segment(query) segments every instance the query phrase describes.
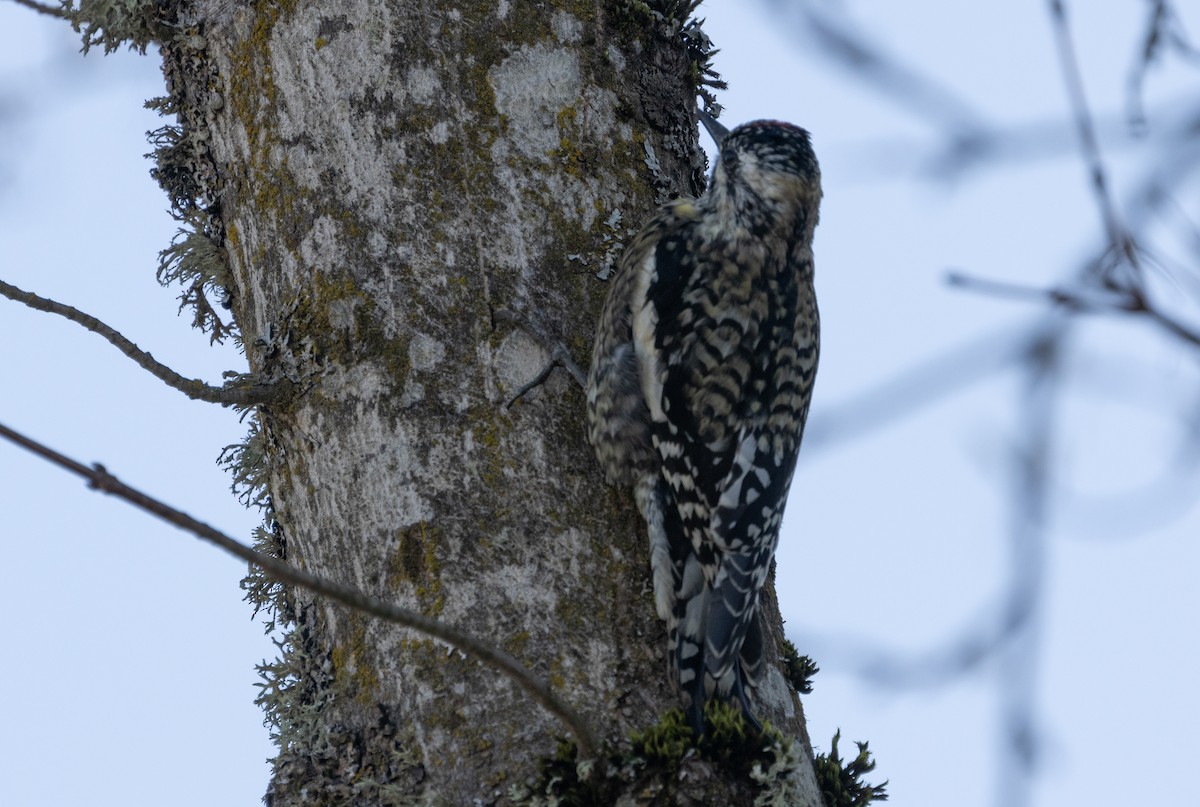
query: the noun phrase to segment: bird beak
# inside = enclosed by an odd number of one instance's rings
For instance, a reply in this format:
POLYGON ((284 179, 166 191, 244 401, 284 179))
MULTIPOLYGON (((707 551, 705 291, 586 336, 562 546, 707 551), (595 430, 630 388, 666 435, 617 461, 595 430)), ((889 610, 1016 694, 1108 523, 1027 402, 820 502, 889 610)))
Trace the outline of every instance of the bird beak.
POLYGON ((697 111, 701 122, 714 141, 719 150, 724 142, 730 132, 713 117, 702 109, 697 111))

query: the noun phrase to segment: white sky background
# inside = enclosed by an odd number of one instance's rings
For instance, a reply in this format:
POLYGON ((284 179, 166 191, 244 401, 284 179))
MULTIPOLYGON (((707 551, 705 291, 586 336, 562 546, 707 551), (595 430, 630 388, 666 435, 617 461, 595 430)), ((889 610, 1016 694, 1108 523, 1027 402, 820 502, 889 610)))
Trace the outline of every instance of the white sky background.
MULTIPOLYGON (((256 805, 265 787, 270 746, 254 696, 254 664, 275 651, 240 596, 242 565, 13 447, 0 445, 0 539, 7 559, 0 600, 7 628, 0 682, 8 707, 0 728, 0 805, 256 805)), ((1009 581, 1009 485, 1020 376, 1010 371, 995 375, 886 426, 802 455, 780 549, 778 583, 791 638, 823 668, 805 702, 814 743, 822 749, 841 726, 843 756, 868 739, 895 805, 951 807, 997 804, 999 702, 996 665, 935 689, 885 690, 852 674, 861 649, 918 654, 985 622, 1009 581)), ((1168 804, 1193 791, 1191 765, 1200 755, 1197 630, 1200 511, 1194 506, 1196 475, 1178 477, 1170 463, 1200 386, 1195 352, 1178 350, 1147 326, 1122 320, 1090 322, 1075 341, 1090 370, 1072 375, 1055 438, 1064 495, 1054 500, 1046 571, 1047 611, 1038 631, 1036 805, 1168 804), (1171 479, 1173 497, 1133 510, 1128 495, 1171 479)), ((796 20, 745 2, 710 0, 704 9, 729 91, 721 95, 727 125, 762 116, 789 119, 812 130, 827 189, 816 245, 824 343, 810 438, 850 400, 944 350, 1033 322, 1043 307, 948 289, 942 279, 951 266, 985 277, 1047 286, 1069 276, 1099 238, 1099 219, 1075 151, 1027 163, 1005 162, 941 183, 916 177, 914 157, 936 152, 939 131, 824 60, 796 20), (900 143, 888 171, 870 144, 900 143)), ((218 383, 222 370, 245 368, 232 347, 214 349, 175 312, 175 294, 153 280, 158 253, 175 232, 165 197, 149 177, 145 133, 163 123, 141 103, 163 91, 157 56, 77 56, 78 40, 63 24, 2 3, 0 81, 0 279, 97 315, 182 374, 218 383)), ((184 399, 75 324, 0 299, 5 382, 0 385, 0 420, 85 462, 101 461, 117 476, 234 535, 248 537, 258 518, 235 502, 215 456, 245 433, 234 413, 184 399)), ((968 100, 985 119, 1006 127, 1066 120, 1066 103, 1044 2, 923 2, 849 4, 876 43, 968 100)), ((1146 4, 1137 0, 1072 3, 1072 20, 1090 99, 1101 117, 1117 122, 1146 4)), ((1151 133, 1188 97, 1194 106, 1200 73, 1171 69, 1152 74, 1147 86, 1151 133)), ((1105 141, 1118 199, 1143 163, 1118 126, 1105 141)), ((1200 36, 1200 16, 1193 8, 1187 30, 1200 36)))

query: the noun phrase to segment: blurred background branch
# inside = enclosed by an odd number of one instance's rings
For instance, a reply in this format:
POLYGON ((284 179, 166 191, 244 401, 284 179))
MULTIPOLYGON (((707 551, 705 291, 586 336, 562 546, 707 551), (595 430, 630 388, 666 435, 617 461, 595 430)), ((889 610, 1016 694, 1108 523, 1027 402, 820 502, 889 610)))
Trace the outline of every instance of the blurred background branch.
MULTIPOLYGON (((857 146, 854 161, 862 178, 918 173, 930 181, 966 180, 982 171, 1077 153, 1101 224, 1100 236, 1067 280, 1036 285, 1023 280, 983 279, 963 270, 948 274, 949 286, 996 298, 1049 306, 1030 323, 968 339, 880 383, 816 412, 806 436, 805 453, 825 452, 915 414, 970 386, 1016 369, 1022 380, 1012 405, 1017 417, 1010 464, 1008 585, 982 614, 926 652, 906 653, 832 635, 813 635, 821 665, 852 670, 862 679, 884 689, 944 687, 961 678, 988 670, 1000 709, 996 805, 1019 807, 1032 803, 1032 781, 1042 752, 1037 697, 1047 587, 1054 584, 1045 562, 1054 517, 1071 485, 1059 442, 1073 424, 1060 416, 1070 395, 1102 396, 1148 384, 1141 363, 1089 356, 1090 334, 1079 315, 1108 319, 1124 328, 1155 325, 1164 350, 1184 363, 1200 360, 1200 228, 1195 219, 1196 177, 1200 162, 1200 91, 1148 111, 1143 94, 1155 68, 1172 59, 1200 69, 1200 59, 1172 2, 1146 1, 1144 31, 1129 42, 1133 56, 1127 79, 1125 116, 1094 116, 1088 102, 1066 2, 1045 0, 1066 98, 1062 119, 1032 124, 989 120, 986 112, 945 84, 898 57, 851 19, 853 4, 764 0, 764 5, 796 27, 799 36, 854 81, 905 109, 930 128, 935 145, 886 137, 857 146), (1125 184, 1133 190, 1118 201, 1104 159, 1106 146, 1138 154, 1141 169, 1125 184)), ((1135 496, 1147 502, 1143 515, 1183 511, 1192 503, 1200 458, 1200 389, 1184 388, 1146 404, 1173 418, 1186 436, 1163 479, 1135 496), (1171 409, 1168 402, 1182 394, 1189 401, 1171 409)))
POLYGON ((36 2, 36 0, 12 0, 17 4, 25 7, 38 13, 54 17, 65 18, 67 14, 62 7, 36 2))

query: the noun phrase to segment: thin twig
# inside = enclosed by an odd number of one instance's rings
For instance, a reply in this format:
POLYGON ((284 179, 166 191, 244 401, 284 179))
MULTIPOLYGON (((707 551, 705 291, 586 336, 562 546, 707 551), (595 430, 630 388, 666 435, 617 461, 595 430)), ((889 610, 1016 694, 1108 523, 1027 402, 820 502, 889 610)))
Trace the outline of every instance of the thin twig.
POLYGON ((1063 75, 1074 117, 1083 157, 1089 171, 1106 234, 1112 246, 1120 252, 1134 270, 1140 274, 1140 266, 1135 245, 1121 223, 1111 196, 1090 110, 1087 103, 1082 77, 1066 17, 1066 11, 1062 0, 1047 0, 1052 22, 1063 75))
POLYGON ((1026 356, 1030 336, 1005 326, 954 346, 873 385, 866 391, 822 407, 812 413, 805 431, 802 462, 812 459, 818 452, 837 447, 848 440, 861 438, 1019 362, 1026 356))
POLYGON ((1092 296, 1080 291, 1070 291, 1060 288, 1041 288, 1003 281, 977 278, 958 272, 952 272, 947 275, 947 281, 950 285, 980 293, 1024 299, 1045 300, 1079 312, 1092 313, 1107 313, 1118 312, 1144 316, 1174 336, 1200 348, 1200 333, 1153 306, 1141 291, 1135 288, 1127 290, 1107 290, 1092 296))
POLYGON ((563 367, 581 387, 586 389, 587 381, 586 374, 575 361, 567 347, 560 341, 553 338, 539 325, 531 320, 521 317, 511 310, 505 309, 496 309, 492 315, 496 322, 507 322, 515 325, 530 334, 550 355, 548 362, 533 379, 520 387, 505 404, 506 409, 533 389, 545 382, 555 367, 563 367))
POLYGON ((18 4, 26 7, 39 13, 55 17, 62 19, 67 17, 67 13, 63 8, 47 5, 40 3, 35 0, 12 0, 18 4))
MULTIPOLYGON (((845 14, 818 11, 815 4, 799 4, 778 0, 768 3, 779 15, 796 13, 813 34, 811 41, 837 61, 858 73, 859 78, 880 92, 890 101, 897 102, 919 113, 923 119, 939 123, 960 138, 969 139, 984 136, 990 127, 985 124, 982 117, 967 101, 952 90, 949 85, 919 71, 870 42, 864 31, 854 25, 845 14)), ((836 5, 839 11, 845 7, 836 5)))
POLYGON ((1089 298, 1084 291, 1070 291, 1060 288, 1045 288, 1010 282, 976 277, 955 271, 947 273, 946 280, 949 285, 977 293, 1010 298, 1048 301, 1077 311, 1117 311, 1130 312, 1135 311, 1135 303, 1129 295, 1110 291, 1105 291, 1089 298))
POLYGON ((1049 432, 1052 413, 1049 408, 1067 330, 1072 320, 1059 311, 1041 321, 1018 343, 1028 379, 1028 394, 1021 395, 1027 409, 1041 419, 1028 425, 1014 459, 1017 466, 1015 497, 1020 496, 1021 507, 1013 509, 1011 581, 1005 588, 999 603, 990 609, 987 617, 934 649, 915 655, 901 655, 868 647, 848 649, 845 637, 817 639, 830 643, 818 653, 827 659, 833 656, 868 681, 881 686, 913 688, 938 686, 957 679, 1009 653, 1014 644, 1023 641, 1040 615, 1044 570, 1044 540, 1049 432))
POLYGON ((1143 302, 1144 307, 1140 311, 1157 324, 1175 336, 1200 348, 1200 333, 1180 322, 1173 317, 1143 302))
POLYGON ((276 401, 293 390, 290 382, 259 383, 252 380, 253 376, 243 376, 225 387, 215 387, 197 379, 187 379, 162 363, 111 327, 94 317, 70 306, 22 290, 0 280, 0 294, 34 309, 59 315, 101 336, 144 369, 166 384, 193 399, 229 406, 247 407, 276 401))
POLYGON ((1147 28, 1142 40, 1141 52, 1127 75, 1127 119, 1131 125, 1144 128, 1146 124, 1146 117, 1143 105, 1143 88, 1147 70, 1166 40, 1165 34, 1170 20, 1168 4, 1163 0, 1151 0, 1147 28))
POLYGON ((520 387, 509 399, 505 405, 506 409, 510 407, 531 390, 544 383, 556 367, 562 367, 579 383, 581 387, 586 388, 586 376, 570 354, 569 350, 561 343, 552 348, 549 360, 540 372, 532 379, 520 387))
POLYGON ((1011 572, 1013 577, 1009 598, 1014 620, 999 659, 999 692, 1002 702, 1001 735, 1001 769, 997 803, 1019 807, 1031 803, 1032 776, 1038 757, 1035 698, 1041 634, 1045 619, 1047 525, 1049 517, 1055 405, 1063 370, 1061 366, 1071 319, 1062 311, 1050 319, 1030 351, 1025 370, 1024 388, 1019 397, 1022 416, 1014 458, 1015 476, 1011 497, 1011 572))
POLYGON ((116 496, 194 535, 259 568, 274 581, 303 588, 353 609, 415 630, 443 641, 504 674, 565 725, 577 741, 581 759, 595 758, 596 739, 582 717, 569 705, 554 694, 546 683, 538 679, 512 656, 456 628, 414 611, 390 604, 353 588, 301 570, 279 559, 253 550, 221 532, 121 482, 98 463, 90 468, 0 424, 0 435, 36 454, 86 479, 90 487, 116 496))
POLYGON ((1176 55, 1187 61, 1200 62, 1200 51, 1188 41, 1176 11, 1168 0, 1150 0, 1145 33, 1141 39, 1141 47, 1127 77, 1127 114, 1131 125, 1145 128, 1146 118, 1143 107, 1143 89, 1147 73, 1152 63, 1168 49, 1173 49, 1176 55))

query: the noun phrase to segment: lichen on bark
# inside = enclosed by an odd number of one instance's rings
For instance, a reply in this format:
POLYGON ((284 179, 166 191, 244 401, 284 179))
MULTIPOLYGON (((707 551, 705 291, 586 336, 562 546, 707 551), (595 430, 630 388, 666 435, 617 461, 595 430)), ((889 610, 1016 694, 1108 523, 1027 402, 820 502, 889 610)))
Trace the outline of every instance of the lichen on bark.
MULTIPOLYGON (((214 310, 207 295, 225 291, 253 374, 296 384, 300 395, 259 409, 251 443, 230 457, 267 511, 257 544, 304 568, 489 637, 553 684, 607 737, 628 737, 676 702, 663 671, 663 631, 650 600, 644 533, 626 494, 604 486, 584 438, 582 392, 558 373, 510 409, 502 403, 548 359, 544 343, 494 318, 498 308, 517 312, 585 362, 607 272, 625 237, 666 197, 700 192, 705 178, 692 112, 697 91, 711 101, 711 44, 691 16, 695 2, 355 2, 329 7, 295 0, 173 2, 169 24, 148 34, 161 45, 169 93, 156 105, 179 120, 157 135, 158 174, 197 251, 184 256, 196 310, 214 310)), ((279 659, 264 663, 261 701, 280 745, 268 798, 271 804, 498 804, 535 780, 537 756, 551 753, 562 728, 494 672, 426 638, 250 576, 247 595, 283 628, 279 659)), ((775 669, 767 715, 806 742, 798 701, 775 669)))

